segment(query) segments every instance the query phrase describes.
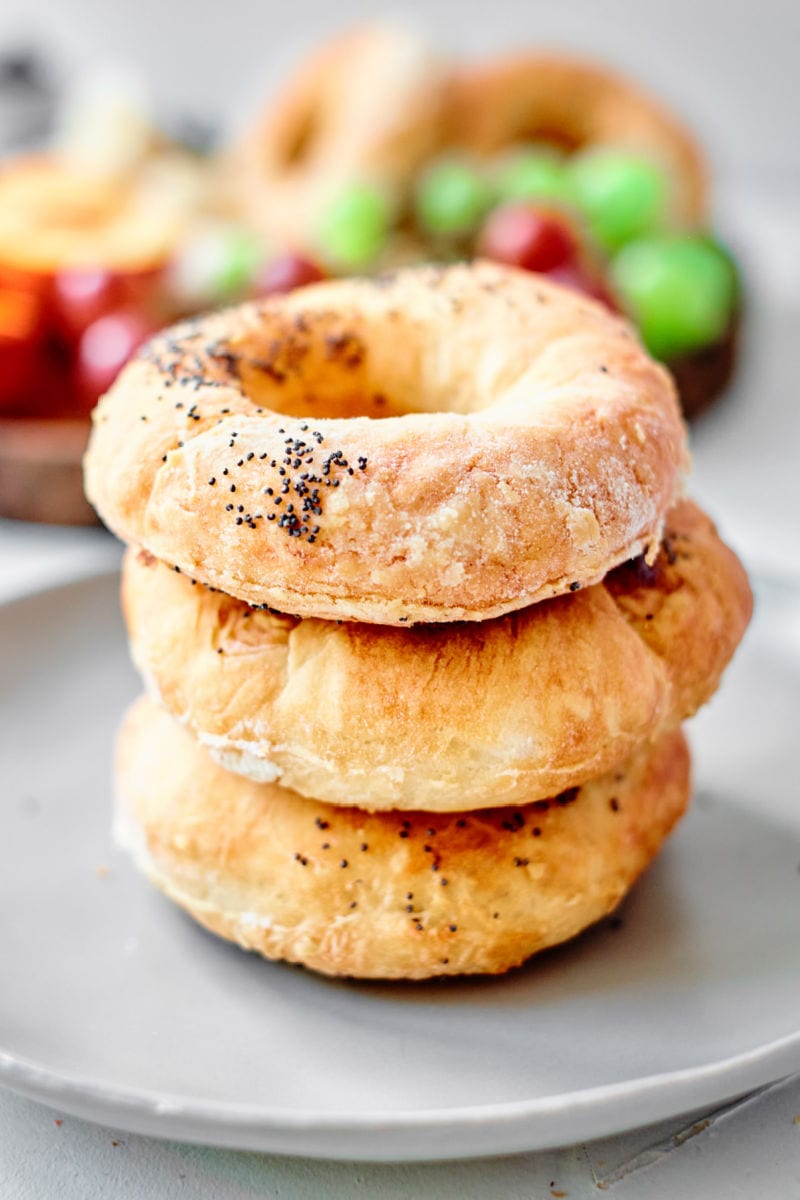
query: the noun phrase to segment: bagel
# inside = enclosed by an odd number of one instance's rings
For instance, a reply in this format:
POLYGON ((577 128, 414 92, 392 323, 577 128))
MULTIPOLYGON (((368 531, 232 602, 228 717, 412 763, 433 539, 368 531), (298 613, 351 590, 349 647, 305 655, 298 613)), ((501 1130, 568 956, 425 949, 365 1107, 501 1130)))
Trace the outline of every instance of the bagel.
POLYGON ((366 26, 337 37, 306 58, 257 123, 222 161, 220 169, 221 184, 235 210, 264 235, 297 247, 307 247, 330 200, 345 185, 355 180, 377 183, 391 201, 404 192, 417 169, 436 149, 440 136, 447 76, 428 49, 411 33, 402 27, 387 24, 366 26))
POLYGON ((110 529, 193 577, 248 602, 302 615, 392 624, 492 617, 599 580, 611 567, 649 548, 653 555, 686 464, 685 432, 670 376, 646 355, 628 326, 601 306, 532 274, 487 263, 412 269, 384 279, 325 283, 178 326, 153 340, 123 372, 97 408, 86 463, 86 493, 110 529))
POLYGON ((117 761, 117 837, 153 882, 209 930, 270 958, 299 962, 324 974, 394 979, 478 972, 500 974, 536 952, 567 939, 612 911, 653 856, 689 801, 689 764, 686 743, 678 730, 637 752, 625 767, 552 800, 509 810, 484 809, 470 815, 367 814, 356 808, 334 809, 274 785, 255 783, 224 771, 166 714, 145 700, 131 709, 120 734, 117 761))
POLYGON ((141 179, 136 186, 131 180, 100 176, 64 163, 53 156, 40 155, 15 160, 0 170, 0 263, 6 268, 46 275, 61 271, 102 267, 114 271, 144 271, 163 266, 185 226, 188 208, 170 196, 167 181, 141 179))
POLYGON ((691 227, 702 226, 708 218, 707 177, 703 157, 691 134, 671 113, 634 83, 595 63, 560 54, 520 53, 454 71, 450 85, 447 109, 449 124, 448 141, 481 154, 491 154, 523 140, 550 140, 572 151, 594 144, 624 148, 647 155, 662 165, 672 184, 672 216, 675 223, 691 227))
POLYGON ((123 572, 123 603, 132 655, 152 692, 225 767, 258 780, 271 781, 331 804, 355 804, 367 810, 410 809, 453 811, 530 802, 582 783, 630 757, 639 743, 691 715, 712 694, 749 618, 752 600, 743 568, 718 537, 710 520, 691 502, 680 502, 667 518, 666 540, 652 568, 639 561, 616 569, 600 585, 489 622, 401 630, 296 618, 255 610, 220 593, 198 587, 145 552, 128 551, 123 572))

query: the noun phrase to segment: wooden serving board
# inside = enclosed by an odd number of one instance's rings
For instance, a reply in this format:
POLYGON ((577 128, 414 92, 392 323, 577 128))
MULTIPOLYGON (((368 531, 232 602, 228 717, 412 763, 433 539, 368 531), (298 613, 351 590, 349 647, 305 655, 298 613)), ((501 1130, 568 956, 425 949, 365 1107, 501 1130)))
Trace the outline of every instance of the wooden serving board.
POLYGON ((90 430, 89 418, 11 418, 0 419, 0 516, 30 521, 67 525, 89 525, 98 523, 98 518, 84 496, 82 482, 82 460, 90 430))

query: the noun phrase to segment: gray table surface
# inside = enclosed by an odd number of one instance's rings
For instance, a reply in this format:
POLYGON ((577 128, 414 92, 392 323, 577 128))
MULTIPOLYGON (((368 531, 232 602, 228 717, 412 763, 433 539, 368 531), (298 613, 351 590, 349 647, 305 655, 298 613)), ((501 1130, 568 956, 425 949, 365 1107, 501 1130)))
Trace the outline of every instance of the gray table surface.
MULTIPOLYGON (((716 1113, 695 1115, 587 1145, 531 1155, 463 1163, 385 1166, 307 1161, 186 1146, 131 1135, 87 1123, 0 1090, 0 1200, 138 1200, 274 1198, 278 1200, 424 1200, 429 1197, 578 1200, 603 1194, 635 1200, 738 1200, 762 1195, 781 1200, 800 1200, 800 1076, 773 1085, 716 1113)), ((695 428, 693 493, 719 518, 724 533, 754 570, 800 577, 800 406, 795 399, 800 366, 800 242, 795 199, 740 196, 727 220, 749 262, 751 287, 744 364, 734 393, 695 428)), ((119 548, 101 531, 47 529, 0 521, 0 600, 115 564, 119 548)))
POLYGON ((464 1163, 408 1165, 370 1165, 308 1161, 188 1146, 134 1136, 83 1122, 0 1090, 0 1194, 4 1200, 174 1200, 254 1200, 434 1200, 587 1200, 604 1195, 620 1200, 753 1200, 757 1195, 792 1200, 800 1196, 800 1078, 775 1085, 705 1121, 678 1122, 565 1150, 464 1163))

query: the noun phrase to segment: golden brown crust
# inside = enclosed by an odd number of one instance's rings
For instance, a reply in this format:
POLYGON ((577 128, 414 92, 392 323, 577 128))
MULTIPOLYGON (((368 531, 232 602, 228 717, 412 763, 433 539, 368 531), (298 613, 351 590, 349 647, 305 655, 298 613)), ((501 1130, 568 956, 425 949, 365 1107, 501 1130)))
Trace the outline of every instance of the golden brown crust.
POLYGON ((651 568, 642 560, 611 573, 603 584, 488 622, 402 630, 295 618, 251 609, 244 603, 194 585, 145 552, 129 551, 123 574, 123 600, 133 657, 154 694, 226 767, 256 779, 270 780, 326 802, 374 810, 423 808, 429 811, 454 811, 537 800, 596 776, 631 756, 638 744, 691 715, 713 693, 749 619, 752 601, 745 573, 708 518, 691 502, 681 502, 667 517, 668 540, 651 568))
POLYGON ((680 487, 686 460, 685 433, 670 376, 647 356, 627 325, 598 304, 528 273, 487 263, 416 269, 382 280, 341 280, 188 323, 158 337, 122 374, 96 410, 86 465, 86 492, 105 522, 119 535, 229 595, 300 615, 383 623, 489 618, 600 579, 612 566, 659 542, 663 518, 680 487))
POLYGON ((362 27, 335 38, 306 58, 265 110, 258 123, 222 161, 219 171, 232 208, 268 237, 303 249, 313 245, 321 213, 343 186, 354 181, 379 185, 392 202, 406 189, 415 172, 440 142, 447 75, 422 43, 403 27, 384 24, 362 27))
POLYGON ((684 738, 677 730, 637 753, 625 767, 556 800, 514 809, 485 809, 462 817, 425 814, 367 814, 357 809, 333 809, 274 785, 256 784, 221 770, 166 714, 142 700, 129 713, 120 735, 117 763, 118 834, 153 882, 209 929, 267 957, 298 962, 323 973, 361 977, 421 979, 433 975, 504 972, 536 952, 571 937, 615 908, 685 809, 689 793, 689 760, 684 738))
POLYGON ((647 154, 663 164, 673 184, 673 220, 689 226, 701 225, 707 217, 707 176, 702 153, 691 135, 672 113, 629 80, 600 65, 564 54, 521 53, 455 71, 451 84, 448 108, 451 141, 480 153, 492 153, 524 140, 553 139, 572 149, 598 144, 623 147, 647 154))
POLYGON ((743 635, 752 614, 753 598, 746 572, 734 553, 720 540, 712 520, 691 502, 683 501, 668 514, 663 545, 652 567, 642 560, 621 566, 607 577, 603 586, 631 627, 659 660, 669 662, 676 707, 683 719, 691 715, 714 694, 724 670, 743 635))

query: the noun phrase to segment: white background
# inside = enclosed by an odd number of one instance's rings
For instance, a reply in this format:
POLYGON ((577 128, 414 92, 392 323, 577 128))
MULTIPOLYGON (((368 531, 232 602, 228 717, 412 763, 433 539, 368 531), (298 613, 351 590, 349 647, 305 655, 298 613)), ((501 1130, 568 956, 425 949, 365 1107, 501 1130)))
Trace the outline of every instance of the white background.
POLYGON ((272 88, 305 48, 328 33, 358 21, 389 15, 412 22, 443 52, 480 57, 497 50, 536 44, 581 50, 624 68, 685 114, 704 142, 719 176, 758 177, 771 183, 800 177, 798 54, 800 47, 800 4, 795 0, 495 0, 480 4, 462 0, 418 0, 414 3, 378 5, 359 0, 279 0, 55 0, 2 0, 0 7, 0 45, 28 36, 52 44, 57 60, 72 68, 109 59, 136 64, 148 75, 158 104, 232 121, 272 88))

